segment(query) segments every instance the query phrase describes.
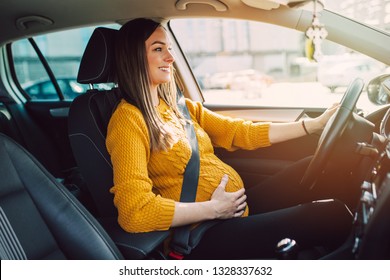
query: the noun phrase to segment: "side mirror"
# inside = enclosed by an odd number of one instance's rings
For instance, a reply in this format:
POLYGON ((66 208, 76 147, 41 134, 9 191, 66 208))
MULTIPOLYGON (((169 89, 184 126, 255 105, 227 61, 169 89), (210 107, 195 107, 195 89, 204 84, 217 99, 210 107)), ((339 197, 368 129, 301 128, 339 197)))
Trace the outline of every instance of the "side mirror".
POLYGON ((390 102, 390 74, 386 74, 377 77, 373 79, 368 83, 367 88, 367 92, 369 100, 374 104, 378 105, 382 105, 389 104, 390 102))

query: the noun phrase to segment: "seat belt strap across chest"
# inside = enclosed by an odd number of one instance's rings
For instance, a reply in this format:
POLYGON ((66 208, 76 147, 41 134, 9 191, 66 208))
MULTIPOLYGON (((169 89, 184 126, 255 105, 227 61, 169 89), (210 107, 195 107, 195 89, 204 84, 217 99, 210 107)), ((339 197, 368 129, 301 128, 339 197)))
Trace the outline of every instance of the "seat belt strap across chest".
MULTIPOLYGON (((187 120, 185 127, 186 135, 192 150, 191 156, 187 164, 183 177, 182 189, 181 191, 180 202, 195 202, 197 190, 198 185, 200 162, 199 158, 198 143, 194 127, 192 123, 190 114, 186 105, 184 96, 179 89, 178 92, 178 108, 187 120)), ((173 237, 170 245, 172 252, 174 258, 181 258, 179 257, 190 253, 192 249, 189 244, 189 240, 191 229, 191 225, 186 225, 188 226, 177 227, 174 231, 173 237)))

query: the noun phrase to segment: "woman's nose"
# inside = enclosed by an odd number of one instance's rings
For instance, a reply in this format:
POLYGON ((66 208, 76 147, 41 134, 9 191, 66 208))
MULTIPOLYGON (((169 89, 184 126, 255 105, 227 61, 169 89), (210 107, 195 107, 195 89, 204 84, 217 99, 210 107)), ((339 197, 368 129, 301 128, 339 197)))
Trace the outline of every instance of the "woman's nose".
POLYGON ((165 59, 165 61, 170 62, 168 63, 173 63, 175 61, 174 57, 171 52, 172 51, 168 51, 167 55, 165 59))

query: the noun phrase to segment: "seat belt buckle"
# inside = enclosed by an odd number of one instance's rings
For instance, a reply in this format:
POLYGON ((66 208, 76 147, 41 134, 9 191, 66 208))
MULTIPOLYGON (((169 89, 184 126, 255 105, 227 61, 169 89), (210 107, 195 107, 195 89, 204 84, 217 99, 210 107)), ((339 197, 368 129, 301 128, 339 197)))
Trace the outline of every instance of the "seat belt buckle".
POLYGON ((170 251, 168 255, 171 258, 175 260, 183 260, 184 256, 184 255, 179 253, 175 251, 170 251))

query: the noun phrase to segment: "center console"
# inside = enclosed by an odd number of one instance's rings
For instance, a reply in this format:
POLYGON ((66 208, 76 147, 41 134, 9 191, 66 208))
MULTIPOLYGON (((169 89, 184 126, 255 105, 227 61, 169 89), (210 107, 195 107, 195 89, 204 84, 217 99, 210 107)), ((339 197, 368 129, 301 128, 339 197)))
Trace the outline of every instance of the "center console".
POLYGON ((354 239, 352 248, 352 252, 355 258, 360 259, 390 259, 390 166, 390 117, 389 119, 390 112, 388 111, 382 121, 380 129, 380 134, 376 136, 376 140, 371 147, 376 151, 375 162, 367 176, 365 181, 361 184, 361 194, 359 204, 355 214, 354 223, 354 239))

